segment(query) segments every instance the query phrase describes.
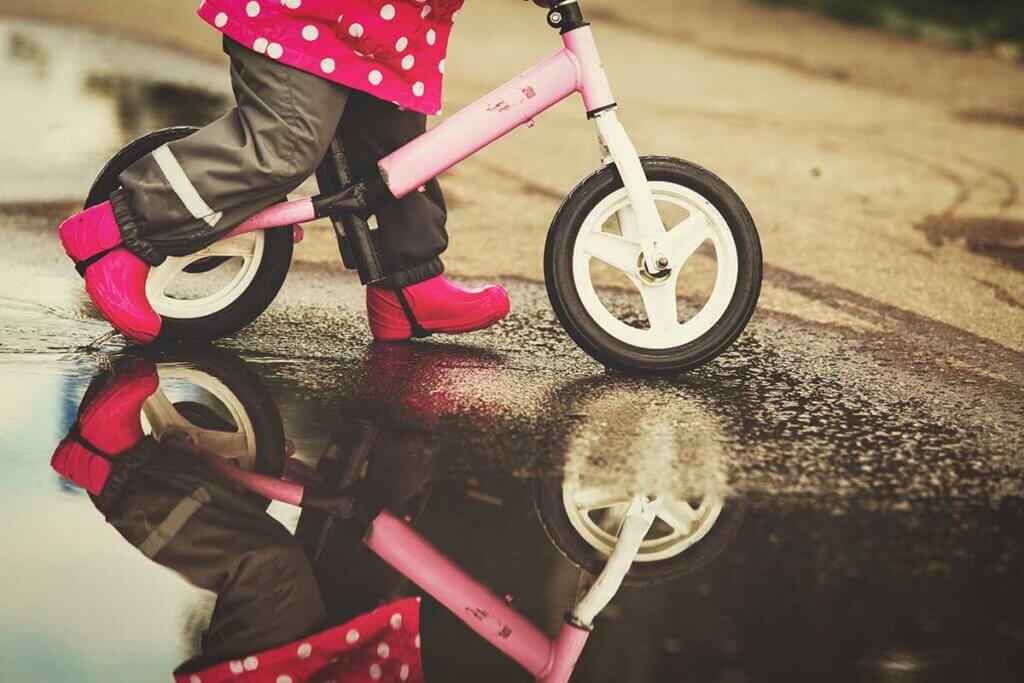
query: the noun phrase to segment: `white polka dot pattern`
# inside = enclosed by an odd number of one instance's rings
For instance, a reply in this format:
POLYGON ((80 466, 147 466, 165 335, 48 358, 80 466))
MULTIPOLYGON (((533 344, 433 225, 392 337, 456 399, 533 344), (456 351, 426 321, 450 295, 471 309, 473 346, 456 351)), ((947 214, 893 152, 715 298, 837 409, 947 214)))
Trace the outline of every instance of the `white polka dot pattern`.
POLYGON ((441 93, 451 24, 465 0, 204 0, 199 12, 203 19, 230 37, 259 53, 288 65, 361 90, 406 109, 433 115, 441 109, 441 93))

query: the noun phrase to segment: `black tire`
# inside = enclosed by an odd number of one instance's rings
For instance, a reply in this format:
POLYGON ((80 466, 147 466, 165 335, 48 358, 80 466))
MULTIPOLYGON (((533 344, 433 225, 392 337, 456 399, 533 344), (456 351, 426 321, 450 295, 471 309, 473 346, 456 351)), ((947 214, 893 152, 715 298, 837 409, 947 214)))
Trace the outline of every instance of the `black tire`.
MULTIPOLYGON (((253 472, 278 478, 283 474, 286 445, 283 421, 275 400, 258 375, 238 356, 228 351, 211 347, 193 349, 178 346, 170 347, 153 346, 135 350, 134 354, 148 359, 160 366, 164 364, 185 365, 220 382, 237 398, 252 426, 255 446, 253 472)), ((188 401, 173 404, 181 415, 201 428, 233 432, 236 427, 205 405, 188 401)), ((243 495, 265 507, 271 503, 268 499, 246 490, 243 495)))
MULTIPOLYGON (((254 321, 274 300, 283 284, 290 267, 294 243, 294 226, 284 226, 265 231, 263 253, 259 268, 251 284, 235 301, 219 311, 205 316, 187 319, 162 316, 161 340, 179 340, 210 341, 234 334, 254 321)), ((109 161, 93 183, 85 205, 86 209, 107 200, 110 194, 119 187, 119 175, 132 164, 166 143, 188 136, 198 130, 193 127, 182 126, 159 130, 141 137, 129 143, 109 161)), ((220 265, 224 261, 212 257, 190 265, 190 272, 204 272, 220 265)))
MULTIPOLYGON (((631 587, 644 587, 675 580, 704 568, 721 554, 734 537, 745 516, 745 507, 742 500, 727 498, 717 520, 704 537, 675 557, 654 562, 634 562, 624 581, 624 585, 631 587)), ((561 482, 538 478, 534 483, 534 502, 541 524, 549 538, 559 551, 578 568, 595 576, 600 573, 607 561, 607 557, 587 543, 571 524, 563 503, 561 482)))
POLYGON ((545 252, 545 279, 550 300, 560 322, 575 342, 591 356, 609 368, 625 372, 672 374, 702 366, 729 348, 744 330, 754 312, 759 297, 762 277, 762 252, 754 221, 740 198, 725 182, 705 169, 680 159, 668 157, 643 157, 642 162, 649 180, 669 182, 694 190, 714 205, 726 220, 737 248, 739 269, 736 291, 722 318, 706 333, 690 343, 669 349, 653 350, 634 346, 618 340, 599 326, 586 311, 578 293, 573 276, 573 246, 586 218, 604 198, 624 187, 616 166, 609 165, 593 174, 576 187, 557 212, 549 232, 545 252))

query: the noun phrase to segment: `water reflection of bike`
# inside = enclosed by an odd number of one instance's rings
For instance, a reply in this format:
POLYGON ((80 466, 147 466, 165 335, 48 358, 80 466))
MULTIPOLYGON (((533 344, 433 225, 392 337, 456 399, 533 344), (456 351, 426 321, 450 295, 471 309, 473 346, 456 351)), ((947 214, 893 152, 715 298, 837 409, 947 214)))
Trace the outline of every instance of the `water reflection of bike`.
MULTIPOLYGON (((398 571, 386 575, 370 569, 373 598, 359 602, 359 610, 373 610, 377 599, 400 600, 402 593, 390 579, 405 576, 541 681, 566 681, 582 651, 594 621, 624 581, 641 583, 676 575, 713 557, 738 519, 738 508, 723 503, 714 463, 696 478, 703 484, 714 483, 698 500, 677 481, 655 498, 637 494, 645 482, 632 478, 612 481, 587 470, 592 454, 573 433, 566 438, 567 476, 557 484, 538 484, 538 510, 557 548, 598 578, 583 582, 585 592, 554 641, 432 547, 409 524, 426 506, 432 476, 430 422, 436 418, 437 403, 416 398, 418 391, 437 399, 428 377, 414 376, 423 365, 395 355, 414 351, 387 349, 388 358, 371 358, 371 372, 346 411, 321 459, 298 461, 284 435, 280 413, 264 386, 238 357, 208 350, 192 357, 151 356, 158 364, 136 358, 119 377, 99 379, 83 401, 82 417, 53 460, 57 470, 88 488, 98 506, 126 539, 149 556, 220 596, 200 655, 180 670, 189 673, 231 666, 249 656, 283 661, 281 670, 298 677, 311 662, 294 660, 295 649, 315 636, 319 653, 347 651, 334 630, 323 631, 327 611, 338 621, 332 592, 339 564, 353 575, 353 544, 360 542, 398 571), (218 625, 238 620, 231 611, 268 612, 265 595, 280 596, 282 590, 254 572, 252 588, 240 592, 241 574, 224 584, 233 571, 266 563, 296 597, 295 618, 275 613, 271 628, 242 629, 242 634, 228 634, 218 625), (295 536, 263 511, 269 498, 301 507, 295 536), (407 387, 398 426, 374 407, 376 399, 387 400, 387 386, 407 387), (164 518, 159 535, 147 526, 144 535, 138 521, 164 518), (227 540, 213 556, 201 547, 211 539, 227 540), (94 423, 88 416, 116 409, 121 413, 94 423), (283 647, 294 650, 283 659, 268 654, 283 647), (688 528, 682 528, 682 514, 692 515, 688 528), (128 396, 102 407, 109 396, 128 396), (107 475, 93 478, 96 467, 107 475), (200 530, 199 541, 188 532, 200 530)), ((639 424, 665 442, 667 412, 652 411, 639 424)), ((657 462, 664 454, 652 448, 641 466, 662 477, 659 467, 679 467, 678 461, 657 462)), ((594 394, 609 419, 632 418, 608 396, 594 394)), ((401 669, 388 670, 381 662, 383 680, 400 680, 401 669)), ((410 625, 418 620, 407 603, 400 603, 410 625)), ((408 676, 421 672, 418 655, 409 664, 408 676)), ((687 466, 709 460, 702 453, 687 466)), ((353 592, 367 593, 364 582, 353 592)))
MULTIPOLYGON (((188 580, 219 595, 201 655, 178 671, 182 676, 200 671, 244 673, 246 661, 273 663, 283 675, 307 678, 346 673, 338 668, 353 644, 333 630, 322 631, 324 610, 310 583, 309 546, 297 554, 298 542, 251 499, 253 495, 285 502, 334 520, 351 532, 354 525, 366 546, 540 681, 568 681, 597 617, 618 590, 656 513, 656 504, 638 495, 625 515, 620 538, 600 576, 576 604, 556 639, 551 639, 499 597, 475 581, 432 546, 401 517, 383 506, 381 497, 362 495, 373 490, 373 463, 359 460, 372 452, 373 429, 355 429, 364 436, 349 442, 343 470, 354 476, 309 484, 282 479, 277 472, 260 472, 286 450, 283 437, 275 444, 251 431, 267 418, 255 419, 250 411, 268 407, 258 390, 235 395, 230 388, 244 385, 246 374, 239 365, 233 373, 201 364, 165 364, 159 374, 151 360, 129 359, 96 381, 84 398, 78 421, 54 455, 53 466, 63 475, 88 489, 96 504, 122 536, 149 557, 178 571, 188 580), (282 615, 260 626, 243 619, 248 628, 226 627, 251 611, 266 612, 267 600, 291 597, 301 604, 292 621, 282 615), (278 567, 270 574, 288 577, 284 586, 269 586, 259 567, 278 567), (248 447, 255 443, 268 449, 267 457, 248 447), (209 448, 213 444, 228 448, 224 456, 209 448)), ((418 633, 390 634, 387 630, 377 634, 378 654, 367 670, 372 680, 405 680, 419 676, 418 633), (400 650, 408 655, 400 660, 389 653, 400 650)), ((398 624, 418 622, 418 609, 404 602, 393 605, 398 624)), ((378 613, 358 617, 375 624, 378 613)), ((269 417, 274 433, 279 420, 269 417)))
POLYGON ((652 400, 641 400, 644 386, 601 378, 586 380, 567 386, 551 399, 552 405, 574 405, 575 428, 566 433, 561 425, 552 440, 561 439, 565 458, 559 477, 537 477, 535 484, 535 501, 542 524, 555 546, 579 568, 596 575, 611 556, 634 497, 640 492, 658 501, 655 519, 644 538, 625 581, 626 585, 643 585, 678 578, 704 567, 718 556, 731 539, 745 515, 742 502, 728 497, 727 471, 720 436, 711 431, 715 422, 699 404, 675 400, 668 403, 657 400, 657 388, 652 388, 652 400))

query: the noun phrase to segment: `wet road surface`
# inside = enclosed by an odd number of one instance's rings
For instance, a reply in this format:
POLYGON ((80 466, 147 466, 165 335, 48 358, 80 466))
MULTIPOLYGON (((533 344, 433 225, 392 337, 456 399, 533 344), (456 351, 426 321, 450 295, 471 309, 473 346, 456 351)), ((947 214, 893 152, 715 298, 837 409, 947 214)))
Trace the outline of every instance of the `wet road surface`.
MULTIPOLYGON (((553 632, 572 597, 579 573, 563 553, 581 552, 571 533, 562 490, 669 491, 699 511, 706 500, 723 507, 706 536, 663 566, 673 580, 624 591, 604 617, 581 663, 580 681, 623 681, 820 679, 826 676, 862 680, 1012 680, 1020 669, 1022 536, 1020 392, 1009 380, 936 364, 937 349, 882 338, 860 339, 790 320, 761 315, 734 350, 703 370, 672 380, 638 380, 604 374, 560 333, 538 284, 512 283, 515 315, 499 330, 473 335, 457 345, 434 341, 387 348, 368 344, 358 283, 338 270, 300 265, 293 271, 277 304, 252 327, 215 349, 167 349, 160 368, 199 367, 200 373, 247 376, 239 404, 261 415, 279 413, 298 458, 315 464, 356 420, 371 420, 386 438, 372 453, 428 491, 416 526, 457 562, 500 593, 514 593, 521 611, 553 632)), ((49 456, 70 425, 87 383, 119 348, 85 349, 104 329, 77 295, 77 282, 49 237, 56 215, 4 216, 19 263, 6 263, 0 307, 0 376, 4 388, 5 518, 4 607, 0 643, 10 680, 24 680, 28 672, 90 671, 96 680, 159 680, 193 653, 211 600, 151 563, 109 530, 86 496, 49 469, 49 456)), ((524 680, 463 626, 427 603, 424 620, 426 668, 437 680, 524 680)), ((368 557, 346 547, 319 568, 339 603, 327 612, 339 622, 351 615, 346 598, 416 593, 414 586, 364 586, 358 582, 368 557)), ((294 526, 295 512, 282 506, 277 517, 294 526)))
MULTIPOLYGON (((1024 522, 1024 360, 1019 353, 959 330, 840 291, 837 302, 873 323, 862 331, 761 312, 735 348, 706 368, 672 380, 642 380, 606 374, 572 344, 557 325, 540 283, 509 282, 515 310, 505 325, 449 343, 439 340, 396 346, 370 345, 358 282, 338 267, 298 263, 274 306, 250 328, 212 348, 163 348, 151 354, 165 394, 181 418, 258 470, 302 476, 368 451, 368 472, 385 472, 378 498, 408 507, 418 529, 449 556, 553 635, 579 584, 578 564, 594 563, 589 544, 622 513, 615 505, 586 514, 576 512, 589 492, 624 501, 632 491, 653 491, 686 503, 693 517, 658 529, 665 544, 685 550, 641 568, 648 586, 625 588, 601 620, 577 670, 580 681, 943 680, 1017 680, 1022 667, 1021 569, 1024 522), (374 435, 363 450, 354 446, 367 425, 374 435)), ((116 514, 106 522, 87 495, 50 469, 50 456, 73 423, 87 386, 107 368, 125 362, 120 345, 89 346, 107 327, 95 318, 52 234, 59 218, 88 176, 73 170, 65 177, 41 167, 24 169, 33 191, 7 188, 0 216, 5 243, 0 270, 0 377, 5 471, 0 508, 5 559, 0 570, 0 680, 169 680, 170 672, 208 646, 200 640, 213 612, 214 595, 189 586, 196 564, 166 562, 174 574, 136 551, 116 514)), ((419 592, 386 572, 341 531, 326 535, 288 506, 273 503, 268 513, 301 541, 291 559, 312 566, 328 623, 340 623, 379 601, 419 592)), ((426 599, 423 654, 429 681, 525 680, 515 667, 426 599)), ((109 137, 82 140, 97 162, 137 125, 150 129, 175 116, 180 94, 157 96, 150 86, 117 90, 99 116, 120 122, 109 137)), ((292 640, 288 617, 303 604, 283 598, 250 617, 263 626, 251 649, 292 640)), ((138 485, 133 510, 166 503, 166 493, 138 485)), ((253 606, 276 589, 272 581, 241 586, 253 606)), ((256 544, 276 526, 265 520, 243 528, 256 544)), ((219 488, 215 475, 185 466, 187 477, 219 488)), ((232 647, 245 649, 246 627, 224 632, 232 647)), ((231 545, 208 548, 226 565, 236 557, 231 545)))

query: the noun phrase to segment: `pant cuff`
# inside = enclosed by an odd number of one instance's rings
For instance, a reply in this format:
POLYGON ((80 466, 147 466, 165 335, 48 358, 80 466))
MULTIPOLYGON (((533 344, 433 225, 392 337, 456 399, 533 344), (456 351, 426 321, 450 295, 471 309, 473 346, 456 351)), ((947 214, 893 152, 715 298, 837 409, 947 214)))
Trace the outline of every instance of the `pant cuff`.
POLYGON ((124 189, 119 189, 110 194, 110 199, 112 210, 122 236, 123 246, 137 255, 151 266, 157 266, 163 263, 166 258, 165 254, 150 242, 141 237, 141 222, 136 216, 127 193, 124 189))
POLYGON ((444 264, 438 257, 428 262, 398 271, 390 274, 384 284, 385 287, 392 289, 401 289, 435 277, 444 273, 444 264))

